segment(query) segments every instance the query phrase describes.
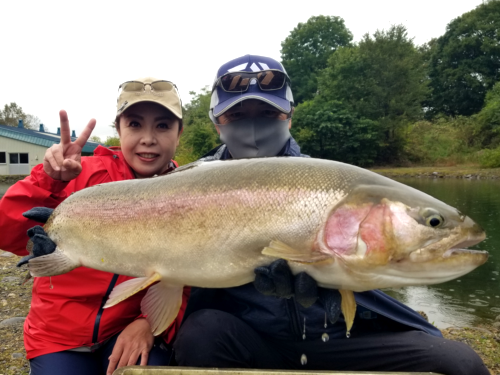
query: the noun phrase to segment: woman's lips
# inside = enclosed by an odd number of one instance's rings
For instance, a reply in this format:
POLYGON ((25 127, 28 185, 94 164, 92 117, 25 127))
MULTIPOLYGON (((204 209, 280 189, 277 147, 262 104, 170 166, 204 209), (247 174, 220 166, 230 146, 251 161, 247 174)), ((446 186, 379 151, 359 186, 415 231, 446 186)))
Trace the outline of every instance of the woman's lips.
POLYGON ((158 154, 150 153, 138 153, 136 154, 141 161, 150 162, 156 160, 156 159, 159 155, 158 154))

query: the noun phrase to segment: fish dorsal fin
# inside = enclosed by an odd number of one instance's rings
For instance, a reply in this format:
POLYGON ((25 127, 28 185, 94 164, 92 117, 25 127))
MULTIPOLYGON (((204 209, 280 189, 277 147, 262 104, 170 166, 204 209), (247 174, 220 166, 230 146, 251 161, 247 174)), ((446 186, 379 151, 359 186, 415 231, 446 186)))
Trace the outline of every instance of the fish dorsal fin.
POLYGON ((188 164, 178 167, 172 171, 165 175, 179 174, 178 173, 195 168, 203 164, 205 162, 201 160, 197 160, 188 164))
POLYGON ((108 308, 113 306, 133 295, 146 288, 157 281, 161 280, 159 273, 155 273, 148 277, 136 278, 126 281, 116 286, 112 291, 104 307, 104 308, 108 308))
POLYGON ((175 285, 171 285, 165 282, 160 282, 160 283, 153 285, 148 291, 146 295, 141 302, 141 311, 145 316, 151 327, 153 335, 157 336, 164 332, 171 324, 177 316, 182 303, 183 286, 175 285))
POLYGON ((324 254, 318 252, 314 252, 308 249, 304 250, 294 248, 280 241, 274 240, 270 244, 262 250, 262 254, 291 261, 302 263, 319 263, 329 259, 330 257, 324 254))
POLYGON ((347 329, 347 337, 351 336, 350 335, 350 331, 353 325, 354 320, 356 311, 356 303, 353 291, 347 290, 342 290, 338 289, 342 297, 341 304, 341 309, 344 316, 345 321, 347 329))

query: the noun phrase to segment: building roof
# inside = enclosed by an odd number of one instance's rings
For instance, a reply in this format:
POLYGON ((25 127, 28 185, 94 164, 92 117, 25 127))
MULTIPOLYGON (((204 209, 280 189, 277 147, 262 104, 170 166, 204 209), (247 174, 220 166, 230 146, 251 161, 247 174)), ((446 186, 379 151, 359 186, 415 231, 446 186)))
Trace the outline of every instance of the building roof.
MULTIPOLYGON (((54 144, 60 144, 60 135, 55 134, 53 133, 45 132, 29 129, 22 127, 14 127, 0 124, 0 136, 42 146, 49 148, 54 144)), ((82 150, 83 153, 93 153, 94 149, 101 144, 94 142, 88 141, 85 145, 82 150)), ((72 142, 76 140, 76 137, 71 137, 72 142)))

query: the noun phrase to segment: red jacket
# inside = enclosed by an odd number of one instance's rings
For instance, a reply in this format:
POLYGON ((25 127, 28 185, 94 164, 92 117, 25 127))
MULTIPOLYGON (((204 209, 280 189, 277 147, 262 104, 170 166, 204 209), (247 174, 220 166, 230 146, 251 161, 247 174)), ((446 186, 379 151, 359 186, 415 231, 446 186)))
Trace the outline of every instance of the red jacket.
MULTIPOLYGON (((101 306, 114 274, 81 267, 65 274, 49 277, 36 277, 33 286, 31 308, 24 325, 24 341, 28 359, 49 353, 100 343, 121 331, 134 320, 141 316, 140 302, 145 294, 146 290, 136 294, 113 307, 103 310, 101 306)), ((26 232, 29 228, 40 224, 22 217, 22 213, 34 207, 45 207, 54 208, 73 192, 101 183, 125 180, 134 178, 132 171, 125 161, 121 152, 112 150, 99 146, 92 157, 82 157, 82 172, 77 178, 69 182, 54 180, 45 173, 41 164, 33 168, 30 176, 10 187, 0 202, 0 249, 19 255, 27 255, 26 246, 28 239, 26 232)), ((163 335, 167 342, 172 340, 181 323, 189 294, 189 287, 184 290, 183 302, 178 317, 163 335)), ((130 279, 128 276, 117 276, 116 285, 130 279)))

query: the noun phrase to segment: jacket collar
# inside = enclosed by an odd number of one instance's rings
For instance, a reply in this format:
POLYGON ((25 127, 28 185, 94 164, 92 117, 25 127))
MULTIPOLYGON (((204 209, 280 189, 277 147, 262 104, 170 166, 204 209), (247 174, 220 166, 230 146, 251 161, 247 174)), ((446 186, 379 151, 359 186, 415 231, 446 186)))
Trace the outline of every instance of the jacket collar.
MULTIPOLYGON (((204 160, 224 160, 233 159, 226 145, 224 144, 217 147, 206 154, 200 159, 204 160)), ((282 149, 276 156, 303 156, 300 151, 300 147, 294 139, 291 136, 282 149)))

